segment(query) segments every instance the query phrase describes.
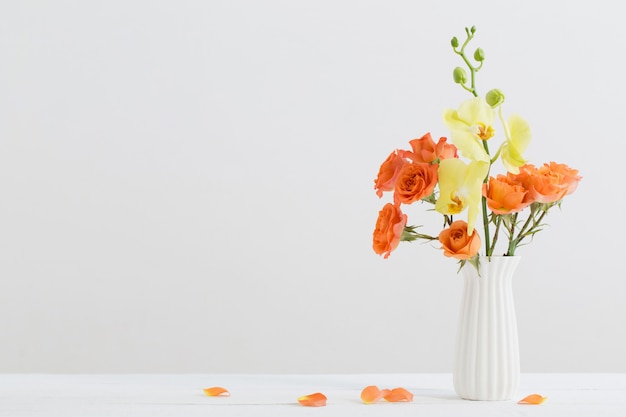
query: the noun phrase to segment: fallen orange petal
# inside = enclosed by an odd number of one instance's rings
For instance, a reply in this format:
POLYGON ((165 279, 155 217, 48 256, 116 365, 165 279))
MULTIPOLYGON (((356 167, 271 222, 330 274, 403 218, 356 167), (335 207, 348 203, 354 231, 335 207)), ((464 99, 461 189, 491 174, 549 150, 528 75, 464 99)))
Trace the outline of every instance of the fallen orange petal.
POLYGON ((203 389, 204 393, 208 396, 228 396, 230 395, 229 391, 222 387, 211 387, 209 388, 205 388, 203 389))
POLYGON ((326 405, 327 397, 323 394, 318 392, 312 394, 299 397, 298 400, 299 403, 304 406, 317 407, 326 405))
POLYGON ((387 389, 380 390, 377 386, 371 385, 373 386, 368 386, 363 389, 361 393, 361 398, 363 402, 367 404, 371 404, 376 402, 388 395, 391 391, 387 389))
POLYGON ((518 402, 518 404, 523 404, 536 405, 541 404, 548 398, 542 396, 538 394, 532 394, 527 396, 518 402))
POLYGON ((400 387, 391 390, 384 398, 387 402, 403 402, 401 401, 411 402, 413 399, 413 394, 405 389, 400 387))

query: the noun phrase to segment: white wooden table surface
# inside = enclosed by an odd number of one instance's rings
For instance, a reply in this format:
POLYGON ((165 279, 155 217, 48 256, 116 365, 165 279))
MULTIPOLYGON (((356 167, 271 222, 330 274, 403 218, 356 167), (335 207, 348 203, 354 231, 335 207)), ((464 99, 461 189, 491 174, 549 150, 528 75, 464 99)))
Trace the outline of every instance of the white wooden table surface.
POLYGON ((523 374, 518 394, 509 401, 486 402, 468 401, 457 398, 453 390, 451 374, 373 374, 319 375, 218 375, 206 374, 150 375, 60 375, 0 374, 0 417, 84 417, 99 416, 202 417, 259 416, 275 417, 288 416, 382 416, 386 417, 403 416, 505 417, 510 416, 591 417, 626 416, 626 374, 523 374), (360 399, 360 391, 367 385, 376 385, 382 388, 404 387, 415 395, 412 403, 389 403, 363 404, 360 399), (329 398, 326 407, 305 407, 298 404, 297 397, 316 392, 322 392, 329 398), (533 392, 549 397, 542 405, 519 405, 516 401, 533 392), (221 386, 230 390, 230 397, 208 397, 203 392, 204 387, 221 386))

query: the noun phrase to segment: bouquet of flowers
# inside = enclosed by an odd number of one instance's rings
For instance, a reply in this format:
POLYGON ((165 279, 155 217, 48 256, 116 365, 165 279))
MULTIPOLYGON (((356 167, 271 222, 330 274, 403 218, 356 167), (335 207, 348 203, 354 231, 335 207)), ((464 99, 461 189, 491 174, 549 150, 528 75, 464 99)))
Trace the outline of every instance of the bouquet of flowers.
POLYGON ((461 44, 455 36, 451 41, 452 50, 463 60, 467 69, 455 67, 452 80, 473 95, 455 110, 446 108, 443 113, 444 123, 449 130, 451 143, 443 136, 436 143, 429 133, 409 141, 410 149, 395 149, 381 165, 374 187, 380 199, 385 192, 393 193, 393 201, 386 204, 379 213, 373 236, 373 250, 387 258, 401 241, 438 240, 445 256, 459 259, 462 266, 467 260, 476 266, 483 241, 477 229, 482 226, 485 256, 492 256, 503 234, 506 238, 504 256, 514 256, 518 247, 528 242, 545 226, 544 221, 550 209, 561 204, 564 197, 574 192, 581 178, 577 171, 564 164, 551 162, 538 166, 528 163, 523 156, 531 140, 531 131, 528 123, 518 115, 512 114, 505 120, 503 108, 505 96, 499 89, 492 89, 482 98, 476 91, 476 74, 483 66, 485 54, 481 48, 476 49, 471 59, 466 54, 466 49, 476 32, 475 27, 465 28, 466 40, 461 44), (442 230, 435 236, 424 233, 420 226, 407 225, 406 207, 417 203, 428 205, 443 216, 442 230), (507 172, 493 176, 492 171, 493 166, 499 159, 507 172), (490 151, 497 133, 502 139, 494 152, 490 151))

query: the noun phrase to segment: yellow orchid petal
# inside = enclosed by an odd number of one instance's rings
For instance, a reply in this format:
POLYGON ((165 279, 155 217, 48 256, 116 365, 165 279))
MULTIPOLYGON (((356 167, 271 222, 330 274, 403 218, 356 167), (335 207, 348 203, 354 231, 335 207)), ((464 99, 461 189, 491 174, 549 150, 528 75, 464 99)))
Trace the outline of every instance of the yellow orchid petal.
POLYGON ((464 201, 457 195, 457 191, 463 187, 463 182, 467 169, 467 165, 460 159, 453 158, 440 161, 438 172, 439 187, 440 195, 435 206, 436 211, 445 214, 458 214, 466 208, 464 201))
POLYGON ((484 147, 482 141, 487 140, 494 135, 494 131, 493 127, 495 116, 495 111, 487 103, 483 98, 473 98, 462 103, 457 110, 445 110, 443 116, 444 122, 451 132, 451 139, 453 143, 464 157, 474 161, 480 161, 489 162, 489 156, 484 147))
POLYGON ((468 165, 460 159, 453 158, 440 161, 438 174, 440 195, 435 205, 435 210, 443 214, 455 215, 468 208, 468 235, 473 234, 474 225, 479 214, 482 195, 482 184, 488 173, 490 163, 481 161, 473 161, 468 165))
POLYGON ((480 123, 482 123, 488 126, 492 126, 495 119, 495 111, 486 101, 486 100, 480 97, 476 97, 467 100, 459 105, 458 113, 461 119, 469 122, 473 125, 480 123))
POLYGON ((547 398, 542 396, 538 394, 531 394, 518 401, 518 405, 519 404, 538 405, 543 403, 547 398))
POLYGON ((482 185, 484 180, 488 174, 490 165, 488 162, 474 161, 469 164, 466 180, 468 191, 467 201, 468 203, 468 234, 473 235, 474 225, 480 212, 480 208, 482 199, 482 185))
POLYGON ((522 155, 526 150, 531 140, 532 135, 529 124, 524 119, 517 115, 511 115, 507 124, 508 125, 509 137, 507 141, 503 144, 501 152, 501 159, 506 169, 513 174, 519 174, 519 168, 527 162, 522 155))

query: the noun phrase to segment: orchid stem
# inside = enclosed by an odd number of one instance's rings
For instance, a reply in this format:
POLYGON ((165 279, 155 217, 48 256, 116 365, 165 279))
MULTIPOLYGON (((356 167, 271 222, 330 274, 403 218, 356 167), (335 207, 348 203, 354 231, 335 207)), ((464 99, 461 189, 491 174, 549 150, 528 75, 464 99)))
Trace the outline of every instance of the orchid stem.
MULTIPOLYGON (((465 54, 465 49, 474 36, 475 28, 473 27, 470 29, 465 27, 466 39, 459 49, 457 49, 458 44, 453 44, 453 51, 460 56, 470 71, 471 83, 471 87, 467 87, 464 82, 460 83, 461 87, 470 92, 474 97, 478 97, 478 95, 475 84, 476 74, 482 67, 484 62, 481 58, 477 66, 473 65, 465 54)), ((485 250, 486 256, 492 256, 493 248, 490 242, 490 233, 488 211, 486 198, 482 195, 482 209, 485 243, 485 250)), ((483 146, 488 155, 490 155, 487 142, 483 139, 483 146)), ((489 175, 489 171, 483 181, 484 185, 488 183, 489 175)), ((490 161, 490 168, 492 163, 490 161)))

